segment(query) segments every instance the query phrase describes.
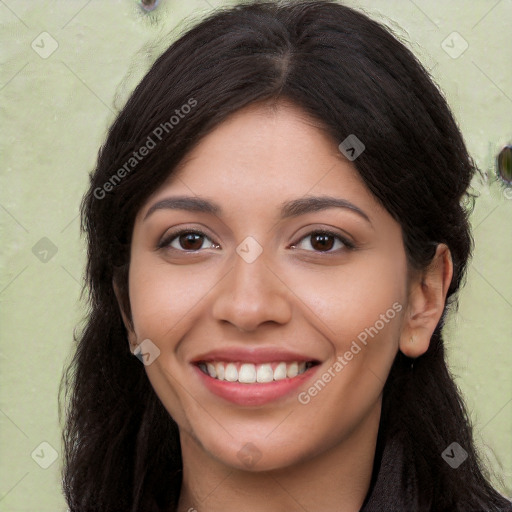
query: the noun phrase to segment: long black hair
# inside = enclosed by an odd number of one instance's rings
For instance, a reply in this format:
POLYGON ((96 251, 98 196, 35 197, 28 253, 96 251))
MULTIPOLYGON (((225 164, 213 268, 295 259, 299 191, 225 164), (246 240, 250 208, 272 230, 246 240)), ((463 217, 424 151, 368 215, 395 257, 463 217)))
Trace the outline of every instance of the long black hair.
POLYGON ((371 484, 362 511, 471 511, 512 510, 509 502, 493 489, 475 451, 470 423, 462 398, 446 366, 441 330, 448 310, 456 305, 456 294, 463 280, 473 245, 464 200, 476 169, 443 96, 413 54, 384 27, 355 10, 331 1, 299 1, 295 2, 249 2, 215 11, 174 42, 157 60, 139 84, 109 130, 82 204, 82 229, 88 238, 87 282, 89 310, 85 326, 76 337, 76 352, 60 383, 66 390, 66 423, 63 435, 65 461, 62 486, 71 512, 160 512, 176 510, 183 476, 178 427, 158 399, 147 378, 143 365, 128 350, 127 335, 113 289, 113 279, 119 287, 123 311, 131 319, 127 280, 130 245, 135 216, 149 195, 157 189, 201 138, 238 109, 256 102, 292 101, 340 142, 353 134, 365 144, 365 151, 353 162, 367 187, 401 226, 409 267, 423 270, 432 260, 437 243, 447 243, 455 266, 443 315, 432 337, 428 351, 413 363, 399 351, 383 389, 383 403, 371 484), (440 455, 454 441, 467 452, 467 459, 455 470, 440 455))

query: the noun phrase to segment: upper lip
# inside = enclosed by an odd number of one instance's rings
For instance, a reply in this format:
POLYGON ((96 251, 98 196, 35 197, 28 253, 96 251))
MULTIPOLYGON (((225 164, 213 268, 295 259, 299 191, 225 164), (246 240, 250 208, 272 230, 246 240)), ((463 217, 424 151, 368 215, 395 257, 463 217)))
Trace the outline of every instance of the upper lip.
POLYGON ((276 361, 283 362, 310 362, 308 361, 318 362, 318 359, 310 356, 286 350, 274 348, 265 348, 261 347, 252 349, 247 348, 233 347, 214 350, 202 354, 192 359, 190 363, 197 364, 203 362, 213 361, 222 362, 245 362, 254 364, 258 364, 276 361))

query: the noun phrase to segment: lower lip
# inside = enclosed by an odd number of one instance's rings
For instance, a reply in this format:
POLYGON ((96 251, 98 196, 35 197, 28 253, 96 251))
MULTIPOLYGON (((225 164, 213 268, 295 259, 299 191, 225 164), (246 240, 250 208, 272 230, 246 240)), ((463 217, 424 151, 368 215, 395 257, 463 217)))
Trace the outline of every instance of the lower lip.
POLYGON ((216 379, 209 376, 196 366, 193 365, 206 387, 214 394, 238 405, 247 406, 260 406, 277 400, 290 394, 315 374, 320 365, 313 366, 303 373, 292 378, 288 378, 267 383, 257 383, 247 384, 216 379))

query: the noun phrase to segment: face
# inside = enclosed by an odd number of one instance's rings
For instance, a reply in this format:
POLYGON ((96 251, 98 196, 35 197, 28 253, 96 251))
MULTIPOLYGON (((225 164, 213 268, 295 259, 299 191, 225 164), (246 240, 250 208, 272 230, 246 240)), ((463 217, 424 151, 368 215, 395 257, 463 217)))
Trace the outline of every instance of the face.
POLYGON ((344 158, 334 141, 294 106, 282 103, 275 110, 253 105, 237 112, 203 139, 139 211, 133 230, 129 279, 130 299, 133 323, 132 342, 144 344, 149 353, 145 370, 158 397, 179 426, 182 447, 228 466, 259 471, 304 462, 329 450, 350 445, 356 438, 377 432, 382 389, 397 350, 408 294, 406 258, 400 226, 368 191, 351 162, 344 158))

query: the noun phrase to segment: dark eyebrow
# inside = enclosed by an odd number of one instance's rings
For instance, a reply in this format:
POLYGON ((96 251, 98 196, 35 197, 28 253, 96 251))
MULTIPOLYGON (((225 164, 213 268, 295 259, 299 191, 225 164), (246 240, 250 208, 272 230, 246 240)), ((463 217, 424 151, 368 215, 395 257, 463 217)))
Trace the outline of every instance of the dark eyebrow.
POLYGON ((283 219, 297 216, 312 212, 319 211, 330 208, 344 208, 356 213, 371 224, 371 221, 366 213, 354 204, 344 199, 328 196, 305 196, 305 197, 293 200, 283 203, 281 211, 281 218, 283 219))
POLYGON ((210 201, 192 196, 177 196, 163 199, 154 204, 150 207, 143 220, 146 220, 154 211, 162 209, 176 209, 197 212, 203 212, 218 215, 221 211, 221 207, 210 201))
MULTIPOLYGON (((288 201, 282 204, 281 209, 281 219, 300 216, 309 213, 324 210, 330 208, 344 208, 354 212, 371 224, 371 222, 367 214, 354 204, 344 199, 328 196, 307 196, 305 197, 288 201)), ((152 205, 149 209, 144 218, 145 221, 154 211, 162 209, 175 209, 219 215, 222 211, 221 207, 215 203, 208 200, 192 196, 177 196, 163 199, 152 205)))

